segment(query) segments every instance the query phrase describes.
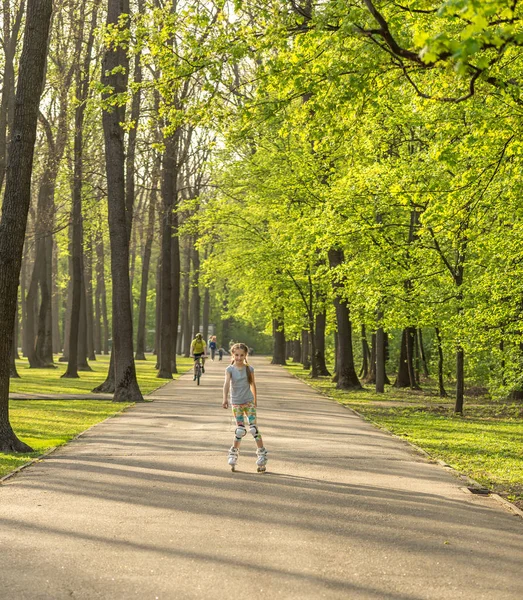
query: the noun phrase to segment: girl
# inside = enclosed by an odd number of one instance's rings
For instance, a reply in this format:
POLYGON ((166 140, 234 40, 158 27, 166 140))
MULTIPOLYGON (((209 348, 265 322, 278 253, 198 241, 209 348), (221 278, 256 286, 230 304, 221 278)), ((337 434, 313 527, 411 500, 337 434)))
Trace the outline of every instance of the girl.
POLYGON ((222 407, 227 409, 229 405, 228 395, 230 390, 232 410, 236 422, 235 439, 233 445, 229 451, 228 462, 234 472, 238 460, 240 444, 247 431, 245 421, 245 416, 247 417, 249 429, 257 444, 257 459, 256 463, 258 472, 265 472, 267 462, 267 452, 263 445, 263 441, 256 424, 257 394, 253 367, 247 364, 248 347, 241 343, 236 343, 231 348, 231 363, 225 371, 225 378, 222 407))

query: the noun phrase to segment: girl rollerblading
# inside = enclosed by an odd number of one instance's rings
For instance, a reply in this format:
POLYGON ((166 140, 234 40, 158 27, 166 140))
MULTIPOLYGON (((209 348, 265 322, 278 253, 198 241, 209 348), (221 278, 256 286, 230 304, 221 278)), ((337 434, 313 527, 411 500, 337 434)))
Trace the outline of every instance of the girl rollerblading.
POLYGON ((229 407, 229 391, 230 393, 230 401, 236 425, 234 442, 229 451, 228 462, 234 472, 236 467, 242 438, 246 435, 248 430, 254 438, 257 446, 257 459, 256 464, 258 472, 266 472, 267 452, 264 446, 262 438, 256 423, 257 394, 253 367, 247 364, 248 348, 245 344, 237 343, 231 347, 232 362, 225 371, 225 378, 222 407, 226 409, 229 407))

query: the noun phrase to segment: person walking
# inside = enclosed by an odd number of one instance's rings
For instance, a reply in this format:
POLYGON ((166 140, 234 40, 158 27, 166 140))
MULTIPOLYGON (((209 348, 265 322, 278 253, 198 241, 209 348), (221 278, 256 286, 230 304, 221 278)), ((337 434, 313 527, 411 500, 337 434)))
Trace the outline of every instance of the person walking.
POLYGON ((257 393, 253 367, 247 363, 248 347, 242 343, 236 343, 231 348, 231 363, 225 370, 225 380, 223 390, 223 398, 222 407, 226 410, 229 406, 229 391, 230 393, 230 402, 236 424, 235 437, 233 444, 229 451, 228 462, 234 472, 239 456, 239 451, 242 439, 247 433, 247 423, 250 431, 254 438, 257 446, 257 459, 256 463, 258 472, 265 472, 268 459, 261 435, 257 426, 257 393))
POLYGON ((216 336, 212 336, 209 343, 209 347, 211 354, 211 361, 215 362, 214 361, 215 355, 217 348, 216 336))

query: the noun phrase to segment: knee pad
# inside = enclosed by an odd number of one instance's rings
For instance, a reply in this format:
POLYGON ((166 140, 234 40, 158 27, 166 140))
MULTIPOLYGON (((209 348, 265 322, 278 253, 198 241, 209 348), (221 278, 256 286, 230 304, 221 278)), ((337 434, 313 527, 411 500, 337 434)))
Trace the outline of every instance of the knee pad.
POLYGON ((252 435, 255 439, 258 439, 260 437, 261 437, 258 429, 256 425, 255 426, 254 424, 249 427, 249 430, 252 435))
POLYGON ((246 434, 247 432, 245 427, 243 426, 238 426, 235 431, 236 440, 240 441, 246 434))

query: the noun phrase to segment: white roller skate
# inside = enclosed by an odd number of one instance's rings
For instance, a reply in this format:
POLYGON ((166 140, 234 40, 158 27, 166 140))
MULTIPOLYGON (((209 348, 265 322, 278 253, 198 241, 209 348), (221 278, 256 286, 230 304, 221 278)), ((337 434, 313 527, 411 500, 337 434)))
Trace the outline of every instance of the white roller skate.
POLYGON ((257 468, 257 472, 265 472, 266 470, 266 465, 268 461, 268 455, 267 451, 263 446, 262 448, 258 448, 256 452, 257 456, 257 460, 256 462, 257 468))
POLYGON ((233 447, 230 448, 228 456, 228 463, 231 467, 231 471, 234 472, 235 470, 236 465, 238 461, 239 454, 239 450, 233 446, 233 447))

